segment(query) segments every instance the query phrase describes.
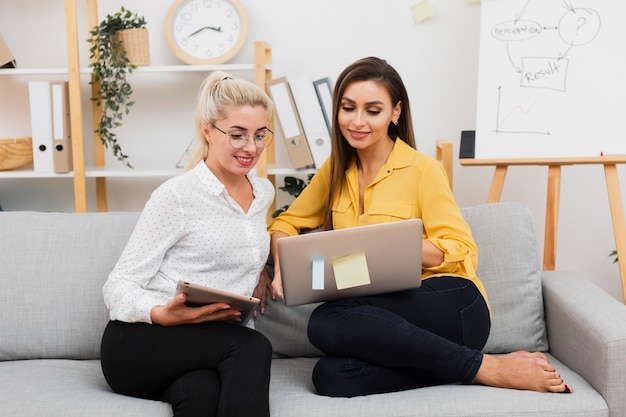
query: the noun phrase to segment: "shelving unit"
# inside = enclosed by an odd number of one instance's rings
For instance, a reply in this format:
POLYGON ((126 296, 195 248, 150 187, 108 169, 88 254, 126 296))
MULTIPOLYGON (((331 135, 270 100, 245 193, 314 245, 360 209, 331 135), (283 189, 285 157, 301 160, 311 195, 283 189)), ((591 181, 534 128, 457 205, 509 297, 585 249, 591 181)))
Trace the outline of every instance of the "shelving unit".
MULTIPOLYGON (((83 33, 85 29, 79 30, 78 1, 86 1, 87 11, 87 27, 94 27, 99 23, 98 12, 98 0, 64 0, 66 26, 67 68, 28 68, 4 69, 0 72, 0 76, 20 77, 59 78, 67 79, 69 84, 70 106, 70 126, 72 137, 73 171, 65 174, 35 172, 31 169, 22 169, 0 172, 0 179, 62 179, 73 182, 74 206, 76 212, 88 212, 88 185, 95 183, 96 211, 108 211, 107 192, 107 178, 124 179, 166 178, 180 174, 180 170, 172 168, 129 169, 123 166, 115 167, 107 166, 105 150, 98 135, 88 135, 95 130, 95 126, 84 126, 86 112, 91 112, 94 125, 100 119, 101 107, 84 103, 83 95, 89 87, 87 82, 91 79, 91 69, 80 65, 79 42, 82 48, 87 34, 83 33), (93 161, 86 159, 86 140, 93 140, 93 161)), ((248 64, 200 65, 154 65, 137 68, 133 73, 133 77, 140 77, 144 74, 166 73, 205 73, 220 70, 236 74, 241 73, 251 75, 255 84, 265 89, 266 82, 272 79, 272 53, 271 46, 264 42, 258 41, 254 43, 254 61, 248 64)), ((276 176, 295 175, 306 175, 316 170, 295 170, 286 162, 275 164, 275 145, 280 139, 276 138, 263 154, 255 169, 258 176, 268 178, 276 184, 276 176)), ((93 89, 100 87, 93 85, 89 95, 93 97, 93 89)))
MULTIPOLYGON (((83 135, 81 89, 81 73, 89 72, 89 69, 81 69, 79 64, 77 0, 65 0, 68 61, 68 68, 71 120, 72 141, 74 160, 74 177, 75 207, 77 212, 87 212, 86 178, 96 178, 96 205, 98 211, 107 211, 108 206, 106 187, 106 178, 169 177, 181 172, 175 169, 167 170, 151 170, 109 169, 105 167, 105 159, 104 148, 98 137, 94 134, 94 164, 88 166, 85 162, 85 139, 83 135)), ((174 65, 139 67, 133 73, 182 72, 208 72, 218 70, 231 72, 252 71, 254 75, 254 83, 264 88, 267 80, 271 79, 271 49, 269 45, 263 42, 255 42, 254 54, 255 58, 253 64, 211 65, 174 65)), ((263 157, 257 166, 257 173, 261 176, 268 176, 268 165, 274 161, 274 150, 271 146, 263 153, 263 157)), ((97 0, 87 0, 87 9, 88 27, 94 27, 99 23, 97 5, 97 0)), ((101 108, 93 103, 92 109, 94 124, 100 118, 101 108)), ((92 89, 98 88, 97 84, 93 85, 92 89)))
MULTIPOLYGON (((0 76, 5 77, 25 77, 29 78, 34 77, 52 77, 67 76, 67 68, 12 68, 10 69, 2 69, 0 72, 0 76)), ((20 168, 20 169, 5 171, 0 171, 0 179, 32 179, 55 178, 70 178, 74 175, 71 173, 58 174, 53 172, 36 172, 31 169, 20 168)))

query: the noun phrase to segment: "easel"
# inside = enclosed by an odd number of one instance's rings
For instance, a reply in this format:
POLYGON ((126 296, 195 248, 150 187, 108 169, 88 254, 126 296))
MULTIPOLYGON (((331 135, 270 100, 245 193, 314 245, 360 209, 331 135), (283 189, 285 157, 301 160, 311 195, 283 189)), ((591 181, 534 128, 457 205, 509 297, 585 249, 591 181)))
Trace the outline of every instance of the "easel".
POLYGON ((506 175, 509 166, 528 166, 533 165, 548 166, 548 179, 545 230, 543 265, 543 270, 554 270, 556 261, 556 247, 560 191, 561 169, 563 165, 599 164, 604 166, 605 176, 617 253, 624 301, 626 302, 626 226, 617 169, 617 164, 626 164, 626 156, 604 156, 596 157, 558 158, 554 159, 546 158, 500 159, 481 159, 463 158, 459 159, 461 166, 495 166, 495 171, 488 198, 488 203, 499 202, 506 175))

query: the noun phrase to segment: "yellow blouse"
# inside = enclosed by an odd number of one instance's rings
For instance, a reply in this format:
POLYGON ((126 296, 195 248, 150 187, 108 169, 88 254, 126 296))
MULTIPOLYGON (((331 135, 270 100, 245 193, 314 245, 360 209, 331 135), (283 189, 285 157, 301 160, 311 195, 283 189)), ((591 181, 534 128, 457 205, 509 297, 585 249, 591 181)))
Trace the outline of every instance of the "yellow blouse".
MULTIPOLYGON (((421 217, 424 225, 423 238, 429 240, 445 254, 443 264, 422 269, 423 280, 440 275, 449 275, 462 277, 473 281, 487 301, 485 287, 475 273, 478 251, 469 227, 463 218, 450 190, 446 172, 440 163, 430 156, 417 151, 398 138, 388 159, 364 192, 364 214, 358 215, 359 190, 357 165, 355 160, 346 171, 347 187, 343 187, 333 206, 333 229, 339 229, 421 217)), ((329 192, 330 164, 328 159, 313 177, 311 181, 289 208, 274 220, 269 228, 269 232, 281 231, 289 235, 296 235, 303 229, 315 229, 323 224, 325 199, 329 192)))

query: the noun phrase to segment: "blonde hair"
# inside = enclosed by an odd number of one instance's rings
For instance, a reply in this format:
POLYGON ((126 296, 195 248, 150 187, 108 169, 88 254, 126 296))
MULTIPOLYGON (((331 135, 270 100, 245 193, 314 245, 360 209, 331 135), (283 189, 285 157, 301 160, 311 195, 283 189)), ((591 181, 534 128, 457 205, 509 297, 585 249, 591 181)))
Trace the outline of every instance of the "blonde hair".
POLYGON ((253 106, 261 106, 268 112, 268 120, 272 120, 274 109, 273 103, 267 94, 259 87, 250 81, 234 78, 230 74, 220 71, 216 71, 207 76, 203 82, 199 91, 195 113, 196 135, 194 145, 185 163, 185 169, 190 169, 206 158, 209 152, 209 145, 205 138, 204 129, 206 125, 213 125, 218 121, 227 118, 229 109, 246 105, 253 106))

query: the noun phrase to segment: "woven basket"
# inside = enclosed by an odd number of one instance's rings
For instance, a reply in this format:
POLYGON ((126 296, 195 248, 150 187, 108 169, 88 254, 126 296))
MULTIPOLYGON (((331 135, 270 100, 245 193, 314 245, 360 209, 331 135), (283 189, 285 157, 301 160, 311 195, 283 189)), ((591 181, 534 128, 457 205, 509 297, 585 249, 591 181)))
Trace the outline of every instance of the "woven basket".
POLYGON ((150 65, 149 37, 147 28, 134 28, 130 29, 124 29, 117 32, 114 35, 121 43, 126 52, 131 64, 138 66, 146 66, 150 65))
POLYGON ((10 170, 17 169, 32 163, 33 161, 32 138, 26 137, 27 138, 4 139, 0 139, 0 170, 10 170))

